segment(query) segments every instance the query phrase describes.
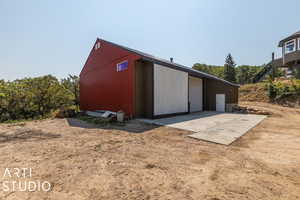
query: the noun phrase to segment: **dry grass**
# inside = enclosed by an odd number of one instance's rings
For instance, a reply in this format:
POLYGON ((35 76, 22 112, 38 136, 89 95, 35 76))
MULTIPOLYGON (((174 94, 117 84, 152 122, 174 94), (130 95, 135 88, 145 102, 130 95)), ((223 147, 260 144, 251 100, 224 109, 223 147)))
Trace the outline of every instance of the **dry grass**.
POLYGON ((265 84, 267 83, 258 83, 254 84, 250 84, 242 85, 239 90, 239 100, 242 101, 250 101, 265 102, 269 102, 269 98, 267 95, 267 90, 265 84))
MULTIPOLYGON (((267 87, 266 83, 258 83, 254 84, 250 84, 242 85, 239 90, 239 99, 241 102, 245 101, 260 102, 264 102, 266 103, 271 102, 276 104, 285 106, 290 107, 300 107, 300 96, 295 94, 291 95, 287 95, 283 98, 278 99, 274 100, 269 99, 268 94, 267 87)), ((300 83, 299 81, 285 80, 276 80, 275 83, 277 85, 283 85, 289 87, 293 87, 293 85, 298 85, 295 87, 300 87, 299 83, 300 83)))

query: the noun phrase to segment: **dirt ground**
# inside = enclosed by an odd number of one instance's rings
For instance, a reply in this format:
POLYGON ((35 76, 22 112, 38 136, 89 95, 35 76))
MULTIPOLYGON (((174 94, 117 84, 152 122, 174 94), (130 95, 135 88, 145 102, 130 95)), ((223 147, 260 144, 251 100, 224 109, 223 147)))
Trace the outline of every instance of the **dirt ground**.
POLYGON ((265 103, 244 102, 241 104, 271 111, 273 114, 241 138, 229 146, 218 145, 186 137, 188 132, 171 128, 148 125, 133 121, 124 126, 112 126, 101 128, 73 119, 58 119, 38 121, 17 125, 0 125, 0 168, 1 186, 4 180, 29 181, 49 181, 53 187, 50 192, 39 191, 31 192, 10 191, 6 192, 0 191, 0 199, 63 199, 114 200, 125 199, 148 200, 153 199, 162 200, 205 199, 209 200, 246 199, 267 199, 271 200, 284 199, 289 200, 300 199, 300 110, 282 107, 265 103), (32 168, 32 176, 27 178, 3 177, 6 168, 32 168))

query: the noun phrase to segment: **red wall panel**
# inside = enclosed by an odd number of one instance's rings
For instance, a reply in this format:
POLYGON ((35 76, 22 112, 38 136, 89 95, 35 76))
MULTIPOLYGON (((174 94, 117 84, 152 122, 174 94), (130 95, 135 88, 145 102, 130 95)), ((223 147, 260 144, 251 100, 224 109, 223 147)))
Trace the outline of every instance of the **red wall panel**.
POLYGON ((133 116, 135 107, 134 96, 135 90, 134 66, 135 60, 139 59, 140 56, 117 46, 102 40, 97 39, 95 43, 96 45, 99 41, 101 46, 97 50, 93 47, 89 56, 80 75, 80 106, 82 110, 106 110, 117 111, 122 110, 127 114, 125 115, 133 116), (126 60, 128 61, 128 68, 123 71, 117 72, 117 64, 126 60))

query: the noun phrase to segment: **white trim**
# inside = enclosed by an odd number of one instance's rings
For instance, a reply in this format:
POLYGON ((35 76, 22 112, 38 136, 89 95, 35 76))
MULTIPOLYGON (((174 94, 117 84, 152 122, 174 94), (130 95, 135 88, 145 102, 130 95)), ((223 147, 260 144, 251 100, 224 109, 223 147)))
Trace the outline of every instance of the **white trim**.
POLYGON ((293 40, 290 40, 284 43, 286 44, 284 46, 285 50, 285 54, 290 53, 296 51, 296 39, 291 39, 293 40), (293 42, 294 43, 294 47, 293 50, 289 51, 287 49, 287 44, 293 42))
POLYGON ((300 36, 298 39, 298 50, 300 50, 300 36))

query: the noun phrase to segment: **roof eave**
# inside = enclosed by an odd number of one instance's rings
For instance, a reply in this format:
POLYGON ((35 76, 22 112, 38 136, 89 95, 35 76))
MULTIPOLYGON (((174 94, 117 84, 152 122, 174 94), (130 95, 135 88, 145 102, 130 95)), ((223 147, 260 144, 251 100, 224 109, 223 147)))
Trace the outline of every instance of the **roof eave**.
POLYGON ((300 33, 295 33, 295 34, 288 36, 290 37, 285 38, 279 42, 278 47, 283 47, 285 42, 290 41, 288 40, 298 39, 296 38, 300 37, 300 33))
POLYGON ((149 61, 154 63, 159 64, 173 68, 178 70, 187 72, 191 75, 196 76, 200 78, 206 78, 215 80, 220 81, 226 84, 236 87, 240 87, 240 85, 239 84, 235 84, 210 74, 208 74, 204 72, 183 66, 182 65, 178 66, 176 66, 180 64, 173 63, 175 64, 171 63, 165 62, 151 58, 147 57, 142 57, 142 60, 149 61))

